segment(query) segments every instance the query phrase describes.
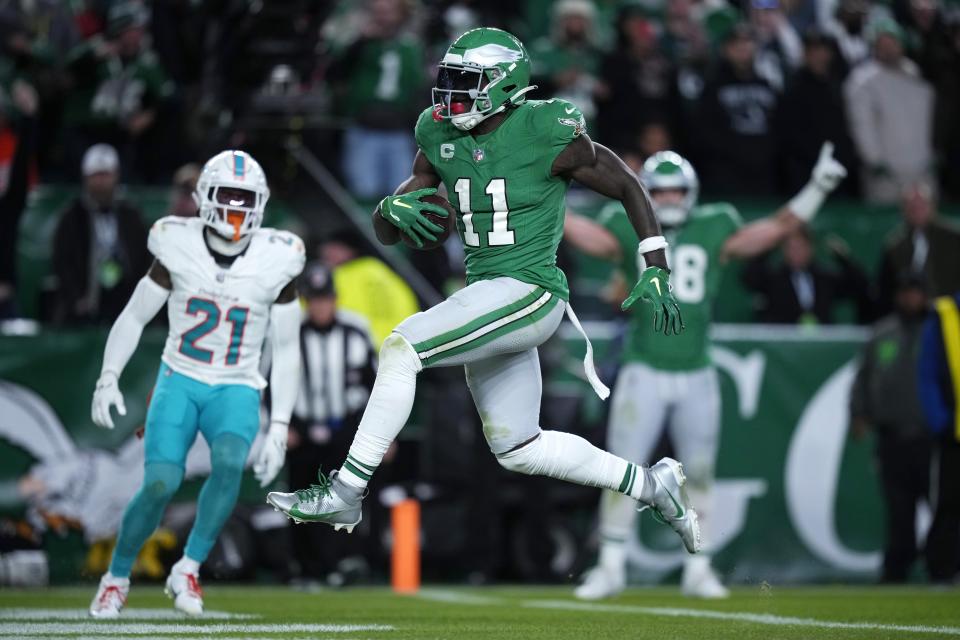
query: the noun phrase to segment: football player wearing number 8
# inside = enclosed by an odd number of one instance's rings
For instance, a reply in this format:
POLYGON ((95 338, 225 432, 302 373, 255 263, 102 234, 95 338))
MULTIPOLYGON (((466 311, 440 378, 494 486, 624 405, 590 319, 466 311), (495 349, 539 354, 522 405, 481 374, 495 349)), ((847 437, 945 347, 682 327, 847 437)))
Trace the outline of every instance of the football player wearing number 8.
MULTIPOLYGON (((556 265, 556 252, 562 235, 566 192, 571 179, 621 202, 635 234, 633 244, 648 264, 626 304, 651 305, 667 335, 683 330, 678 307, 670 291, 664 241, 648 197, 636 176, 609 150, 592 142, 585 132, 583 116, 575 106, 563 100, 528 101, 530 61, 522 44, 511 35, 498 29, 482 28, 466 32, 451 45, 439 66, 433 106, 422 113, 414 131, 419 148, 410 177, 373 213, 373 223, 381 243, 396 244, 400 233, 427 238, 441 230, 420 221, 420 210, 446 216, 443 207, 430 207, 420 201, 443 182, 458 213, 456 222, 466 253, 467 286, 443 302, 402 322, 383 343, 377 380, 342 469, 295 493, 269 493, 267 501, 297 521, 322 522, 350 531, 361 520, 361 501, 365 488, 411 412, 418 373, 429 366, 463 366, 491 451, 505 469, 609 489, 657 510, 680 536, 689 553, 700 549, 697 517, 683 492, 684 476, 680 463, 666 458, 648 470, 597 448, 575 435, 540 428, 541 379, 537 348, 555 332, 565 312, 579 329, 579 324, 567 302, 569 294, 564 274, 556 265)), ((595 390, 604 398, 610 393, 595 374, 589 342, 584 367, 595 390)))
MULTIPOLYGON (((646 160, 640 178, 649 191, 670 246, 667 252, 675 294, 689 330, 669 343, 656 338, 656 319, 645 305, 636 305, 630 315, 622 366, 613 394, 607 441, 610 452, 642 462, 650 457, 666 424, 676 453, 687 469, 688 490, 700 516, 705 553, 686 558, 682 579, 682 592, 693 597, 718 598, 728 594, 710 566, 710 533, 711 495, 720 428, 720 397, 716 372, 710 363, 708 333, 712 308, 724 265, 731 259, 753 256, 773 248, 795 229, 811 220, 826 197, 846 175, 845 168, 832 158, 832 144, 825 143, 808 185, 774 214, 742 226, 738 212, 729 204, 697 205, 698 181, 692 165, 674 152, 660 152, 646 160)), ((598 565, 589 571, 575 595, 587 600, 614 596, 625 588, 626 546, 635 529, 635 508, 612 491, 603 493, 600 510, 601 545, 598 565)), ((597 222, 569 213, 564 235, 571 244, 588 254, 614 261, 629 279, 643 267, 633 254, 628 221, 620 204, 613 201, 602 210, 597 222)))
POLYGON ((249 154, 226 150, 207 161, 198 180, 195 196, 200 214, 195 218, 165 217, 152 226, 147 245, 155 260, 110 331, 92 404, 92 420, 99 426, 113 429, 111 406, 121 415, 127 414, 118 381, 146 326, 166 303, 170 328, 146 421, 144 481, 124 512, 109 571, 103 577, 89 611, 94 618, 117 618, 128 596, 130 570, 141 547, 159 523, 166 506, 182 481, 186 456, 199 431, 210 447, 211 472, 198 497, 196 518, 182 557, 173 567, 165 588, 178 610, 197 616, 204 610, 198 572, 236 502, 244 465, 259 427, 260 390, 267 384, 259 372, 262 345, 269 331, 273 352, 270 425, 254 469, 262 487, 272 481, 284 463, 288 426, 299 386, 300 365, 299 344, 300 312, 294 282, 304 266, 304 244, 293 234, 260 227, 269 191, 263 170, 249 154))

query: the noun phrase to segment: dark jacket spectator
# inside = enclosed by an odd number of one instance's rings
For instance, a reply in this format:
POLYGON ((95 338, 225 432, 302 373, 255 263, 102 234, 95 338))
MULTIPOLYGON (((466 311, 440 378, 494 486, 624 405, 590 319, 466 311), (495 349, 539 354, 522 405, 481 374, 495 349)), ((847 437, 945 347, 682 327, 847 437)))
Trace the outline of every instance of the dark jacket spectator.
MULTIPOLYGON (((12 102, 16 107, 11 114, 18 118, 16 124, 12 126, 16 136, 16 148, 5 186, 0 197, 0 320, 15 317, 17 313, 15 298, 17 283, 16 265, 19 224, 26 205, 30 179, 30 168, 36 149, 36 122, 37 98, 33 89, 23 83, 15 83, 11 92, 13 96, 12 102)), ((4 115, 0 112, 0 129, 4 129, 4 115)))
POLYGON ((146 246, 147 232, 138 209, 133 205, 118 198, 116 192, 119 164, 115 150, 107 145, 94 145, 84 157, 83 169, 85 185, 83 194, 73 201, 61 217, 54 235, 53 266, 58 283, 56 320, 62 323, 110 323, 120 313, 140 279, 147 271, 150 261, 146 246))
POLYGON ((675 67, 659 49, 654 24, 633 6, 623 9, 618 19, 618 41, 616 49, 603 60, 600 72, 600 83, 597 88, 598 123, 598 139, 618 150, 629 150, 639 146, 639 133, 651 122, 664 123, 671 132, 675 131, 679 100, 675 67))
POLYGON ((708 80, 701 96, 693 126, 697 132, 696 164, 703 180, 704 191, 712 195, 770 195, 776 190, 776 154, 773 118, 777 103, 777 95, 773 88, 754 71, 755 45, 748 27, 741 25, 731 31, 724 42, 719 63, 712 77, 708 80))
POLYGON ((957 415, 957 398, 954 391, 960 383, 960 345, 948 337, 960 332, 959 293, 936 299, 935 311, 927 318, 921 340, 919 375, 919 389, 922 406, 929 426, 934 433, 937 452, 937 477, 933 478, 937 499, 933 521, 927 538, 926 551, 927 568, 931 581, 949 584, 954 581, 960 568, 960 420, 957 415))
POLYGON ((944 295, 960 290, 960 229, 936 216, 936 202, 930 186, 918 184, 911 187, 904 192, 901 209, 904 223, 889 234, 882 257, 878 279, 878 312, 887 313, 893 309, 893 295, 898 279, 907 273, 920 273, 927 283, 932 296, 944 295))
POLYGON ((760 295, 761 303, 757 313, 757 321, 771 323, 833 323, 836 303, 843 299, 853 299, 857 304, 858 321, 865 322, 870 316, 872 307, 868 293, 869 283, 862 269, 848 257, 845 248, 836 243, 830 248, 840 270, 834 270, 814 260, 812 237, 805 228, 787 237, 782 245, 784 261, 779 264, 771 264, 769 252, 745 264, 742 274, 742 283, 760 295))
POLYGON ((850 402, 851 432, 859 439, 869 430, 876 432, 876 451, 886 509, 886 538, 882 582, 905 583, 918 553, 915 527, 917 502, 928 500, 930 470, 931 438, 920 403, 917 367, 921 334, 927 308, 925 284, 919 276, 907 276, 902 279, 897 291, 897 312, 877 324, 872 337, 863 350, 856 378, 851 389, 850 402))
MULTIPOLYGON (((834 70, 835 56, 832 41, 821 33, 811 32, 805 35, 804 65, 790 81, 779 107, 776 123, 778 134, 779 154, 783 163, 784 190, 793 194, 804 186, 809 178, 809 167, 815 163, 822 143, 828 140, 835 144, 835 156, 852 174, 856 173, 856 158, 848 131, 841 85, 834 70)), ((845 180, 839 188, 856 192, 857 180, 845 180)))

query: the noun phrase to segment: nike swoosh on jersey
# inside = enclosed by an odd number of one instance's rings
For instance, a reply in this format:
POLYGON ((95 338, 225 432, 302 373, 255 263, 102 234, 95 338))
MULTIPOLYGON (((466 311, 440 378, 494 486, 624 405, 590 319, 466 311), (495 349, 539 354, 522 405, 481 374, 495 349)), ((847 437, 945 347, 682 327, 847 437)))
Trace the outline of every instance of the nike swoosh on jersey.
POLYGON ((574 107, 570 106, 572 107, 566 108, 564 110, 567 115, 571 114, 575 111, 575 107, 574 107))

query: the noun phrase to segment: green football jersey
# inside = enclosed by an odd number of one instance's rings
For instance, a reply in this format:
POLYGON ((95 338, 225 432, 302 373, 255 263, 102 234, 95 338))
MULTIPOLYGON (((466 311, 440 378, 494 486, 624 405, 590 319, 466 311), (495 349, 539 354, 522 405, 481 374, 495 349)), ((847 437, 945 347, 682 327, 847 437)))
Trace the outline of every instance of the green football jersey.
MULTIPOLYGON (((701 368, 710 364, 708 335, 713 306, 723 271, 720 254, 725 241, 742 223, 739 214, 732 205, 721 203, 695 207, 684 225, 674 231, 664 230, 668 242, 667 255, 674 295, 678 301, 686 328, 680 335, 666 337, 653 330, 653 306, 639 301, 632 307, 624 351, 625 360, 643 362, 657 369, 681 371, 701 368)), ((620 266, 629 284, 635 283, 639 279, 640 258, 637 252, 637 236, 621 204, 613 201, 601 211, 598 221, 615 235, 621 247, 623 260, 620 266)))
POLYGON ((575 106, 565 100, 554 99, 545 101, 527 101, 511 111, 502 124, 489 134, 475 136, 459 130, 446 120, 436 121, 431 108, 424 110, 417 123, 415 133, 418 147, 437 171, 448 191, 448 197, 457 211, 457 227, 464 245, 467 283, 504 276, 540 286, 567 301, 569 294, 566 277, 556 264, 557 248, 562 237, 566 193, 570 181, 551 175, 552 165, 558 154, 585 130, 583 116, 575 106))

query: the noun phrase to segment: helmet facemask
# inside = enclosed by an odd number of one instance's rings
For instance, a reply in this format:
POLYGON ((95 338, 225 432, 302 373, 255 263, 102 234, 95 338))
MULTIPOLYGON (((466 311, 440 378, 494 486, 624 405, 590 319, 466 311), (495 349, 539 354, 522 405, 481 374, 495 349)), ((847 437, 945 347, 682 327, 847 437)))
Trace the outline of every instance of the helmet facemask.
POLYGON ((194 199, 199 209, 199 216, 205 224, 225 240, 236 242, 251 234, 261 226, 264 212, 270 193, 263 170, 250 155, 239 151, 225 151, 211 158, 205 165, 197 182, 194 199))
POLYGON ((204 193, 200 193, 199 186, 195 195, 200 211, 200 216, 206 224, 223 237, 234 242, 251 233, 261 226, 262 216, 266 201, 263 193, 245 188, 223 185, 209 186, 204 193))
POLYGON ((503 110, 507 104, 494 105, 489 92, 506 77, 498 66, 481 67, 449 63, 440 63, 438 70, 436 85, 433 89, 434 114, 437 119, 449 119, 454 126, 462 130, 470 130, 485 119, 503 110))

